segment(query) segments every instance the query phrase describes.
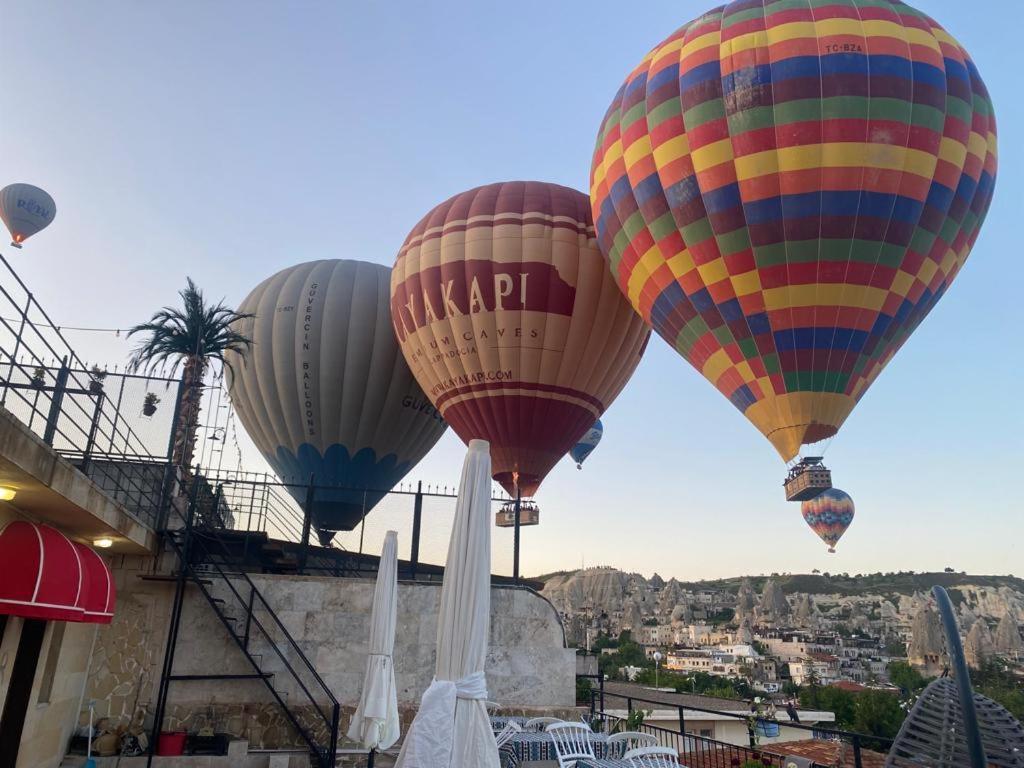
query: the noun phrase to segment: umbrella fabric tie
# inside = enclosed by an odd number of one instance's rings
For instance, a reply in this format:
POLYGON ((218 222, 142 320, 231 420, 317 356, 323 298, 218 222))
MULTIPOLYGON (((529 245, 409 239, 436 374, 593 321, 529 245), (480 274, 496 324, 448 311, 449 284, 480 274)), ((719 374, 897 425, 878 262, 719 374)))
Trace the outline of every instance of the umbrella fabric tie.
POLYGON ((450 766, 453 746, 453 731, 457 699, 470 700, 486 700, 488 696, 484 671, 478 671, 456 681, 434 679, 423 694, 418 712, 408 732, 400 763, 405 768, 437 768, 450 766))

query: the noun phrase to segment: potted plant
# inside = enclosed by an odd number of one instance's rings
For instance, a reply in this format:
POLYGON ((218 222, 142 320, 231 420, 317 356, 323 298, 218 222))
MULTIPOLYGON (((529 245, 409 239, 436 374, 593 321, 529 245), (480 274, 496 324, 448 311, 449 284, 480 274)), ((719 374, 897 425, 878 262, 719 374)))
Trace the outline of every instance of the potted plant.
POLYGON ((36 389, 42 389, 45 384, 46 368, 39 366, 34 369, 30 382, 31 386, 36 389))
POLYGON ((97 366, 93 365, 90 370, 90 375, 89 390, 91 394, 97 395, 103 392, 103 383, 107 375, 106 371, 101 369, 97 366))
POLYGON ((146 417, 150 417, 154 415, 156 411, 156 406, 160 401, 159 396, 153 392, 148 392, 146 393, 143 405, 143 413, 146 417))

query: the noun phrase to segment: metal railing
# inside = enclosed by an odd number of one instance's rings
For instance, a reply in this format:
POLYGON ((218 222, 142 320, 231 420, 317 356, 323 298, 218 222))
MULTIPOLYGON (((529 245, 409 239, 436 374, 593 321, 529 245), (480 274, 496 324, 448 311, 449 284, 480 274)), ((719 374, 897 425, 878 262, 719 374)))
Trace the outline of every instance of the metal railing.
MULTIPOLYGON (((808 739, 841 743, 848 747, 854 768, 863 768, 862 750, 867 748, 888 750, 894 742, 887 738, 766 717, 753 712, 746 714, 696 706, 688 702, 680 703, 657 700, 609 692, 602 686, 601 691, 591 691, 590 711, 592 719, 600 720, 607 730, 626 719, 610 710, 625 709, 628 717, 637 709, 675 710, 679 725, 677 730, 644 722, 634 729, 656 736, 660 745, 677 748, 683 763, 691 768, 719 768, 751 761, 759 761, 767 767, 784 765, 785 741, 760 744, 760 740, 781 727, 806 732, 808 739), (688 712, 692 722, 692 713, 699 713, 744 723, 748 744, 734 744, 687 731, 688 712), (625 706, 617 709, 609 702, 621 701, 625 706)), ((749 706, 749 702, 737 701, 737 705, 749 706)))
POLYGON ((56 451, 65 457, 151 528, 155 528, 164 493, 173 421, 180 396, 179 380, 89 369, 5 258, 0 253, 0 404, 56 451), (170 401, 158 409, 155 405, 162 400, 170 401))
MULTIPOLYGON (((386 530, 398 530, 401 549, 399 553, 401 578, 424 578, 432 568, 439 568, 445 561, 454 516, 457 488, 420 483, 400 485, 389 492, 317 483, 315 476, 303 482, 286 482, 264 473, 207 470, 196 468, 194 475, 211 492, 219 490, 222 505, 219 514, 209 519, 224 519, 223 527, 236 534, 264 534, 270 539, 298 544, 299 572, 357 575, 373 575, 376 571, 375 556, 379 553, 386 530), (367 498, 383 497, 371 510, 368 502, 361 521, 353 530, 337 532, 328 550, 316 546, 315 523, 306 512, 322 494, 337 494, 339 490, 367 498)), ((517 578, 516 567, 519 557, 517 546, 522 540, 513 529, 492 527, 493 573, 517 578)), ((492 501, 492 513, 511 500, 496 494, 492 501)))

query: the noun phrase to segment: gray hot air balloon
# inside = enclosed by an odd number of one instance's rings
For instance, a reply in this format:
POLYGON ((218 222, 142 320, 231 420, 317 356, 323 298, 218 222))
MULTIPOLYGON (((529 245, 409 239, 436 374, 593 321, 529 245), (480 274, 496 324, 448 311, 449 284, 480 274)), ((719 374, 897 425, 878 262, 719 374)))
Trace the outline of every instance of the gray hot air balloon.
POLYGON ((53 198, 45 191, 33 185, 24 183, 15 183, 0 189, 0 218, 8 228, 12 238, 11 245, 20 249, 24 240, 48 226, 55 218, 56 208, 53 198))
MULTIPOLYGON (((390 269, 381 265, 351 260, 322 260, 300 264, 281 271, 259 284, 240 305, 239 311, 255 315, 240 323, 254 343, 246 358, 230 357, 229 386, 241 423, 282 480, 304 484, 315 474, 316 484, 356 490, 317 489, 311 518, 325 546, 337 530, 350 530, 435 444, 447 426, 415 381, 394 338, 390 310, 390 269)), ((294 487, 291 495, 304 504, 305 488, 294 487)))

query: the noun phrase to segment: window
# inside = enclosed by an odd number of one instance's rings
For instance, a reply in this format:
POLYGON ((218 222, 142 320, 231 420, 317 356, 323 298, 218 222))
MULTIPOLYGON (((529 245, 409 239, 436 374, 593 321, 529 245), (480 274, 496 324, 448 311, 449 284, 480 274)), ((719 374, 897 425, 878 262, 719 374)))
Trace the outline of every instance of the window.
POLYGON ((701 728, 700 731, 700 736, 706 738, 713 738, 713 729, 701 728))
POLYGON ((37 704, 48 704, 50 701, 55 674, 65 631, 66 623, 61 621, 51 622, 52 628, 49 645, 40 685, 40 689, 37 704))

